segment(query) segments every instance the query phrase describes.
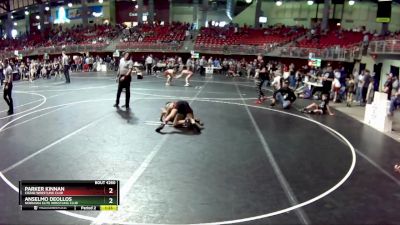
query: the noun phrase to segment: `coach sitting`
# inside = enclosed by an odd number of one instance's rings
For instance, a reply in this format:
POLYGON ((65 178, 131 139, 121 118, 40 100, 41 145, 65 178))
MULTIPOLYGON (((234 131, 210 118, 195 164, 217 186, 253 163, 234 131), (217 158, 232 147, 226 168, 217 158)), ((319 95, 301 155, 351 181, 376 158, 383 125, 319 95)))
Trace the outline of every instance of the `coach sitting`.
POLYGON ((271 106, 275 106, 276 102, 276 101, 283 106, 283 109, 289 109, 291 105, 296 99, 296 97, 293 91, 289 87, 289 82, 286 80, 285 80, 282 85, 282 87, 274 92, 273 95, 271 106))

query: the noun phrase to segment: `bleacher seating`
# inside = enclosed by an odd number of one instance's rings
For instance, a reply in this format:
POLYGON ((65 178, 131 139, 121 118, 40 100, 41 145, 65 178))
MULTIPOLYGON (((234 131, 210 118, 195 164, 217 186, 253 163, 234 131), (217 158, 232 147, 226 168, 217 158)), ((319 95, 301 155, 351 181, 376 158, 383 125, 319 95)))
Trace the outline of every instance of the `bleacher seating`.
MULTIPOLYGON (((288 51, 292 54, 301 52, 301 56, 310 51, 314 53, 321 49, 321 54, 334 50, 334 53, 343 52, 343 56, 348 50, 354 49, 359 50, 365 34, 369 35, 369 50, 373 52, 400 52, 400 32, 388 33, 384 36, 366 33, 363 29, 345 30, 335 27, 326 33, 322 33, 318 28, 311 30, 300 27, 277 26, 264 28, 235 27, 231 25, 220 27, 210 25, 209 27, 202 27, 194 41, 195 50, 201 50, 213 52, 240 52, 251 54, 270 52, 283 45, 281 52, 288 51)), ((144 24, 126 29, 120 25, 113 26, 107 25, 95 25, 87 27, 77 26, 67 29, 54 26, 52 30, 46 30, 46 36, 42 37, 38 32, 20 36, 16 39, 0 39, 0 51, 4 53, 11 53, 15 50, 23 51, 25 55, 37 49, 39 54, 46 52, 57 53, 61 48, 71 52, 83 50, 88 51, 101 51, 113 41, 118 41, 117 48, 121 49, 150 50, 162 50, 169 51, 181 49, 186 38, 186 33, 192 25, 184 23, 174 22, 170 24, 144 24)))
POLYGON ((16 39, 6 39, 0 40, 0 51, 28 50, 32 50, 34 48, 43 47, 75 45, 98 45, 114 39, 119 35, 121 27, 117 26, 99 25, 95 25, 87 28, 84 28, 80 26, 69 29, 61 30, 63 29, 57 28, 53 29, 46 32, 46 37, 42 37, 40 33, 33 33, 29 35, 25 36, 21 36, 16 39))
POLYGON ((305 33, 306 29, 299 27, 277 27, 261 29, 247 28, 246 27, 237 29, 236 33, 234 27, 226 27, 222 28, 218 27, 210 27, 206 28, 202 28, 196 40, 195 44, 197 47, 202 46, 208 47, 212 46, 247 45, 263 45, 267 44, 280 45, 292 41, 305 33))
POLYGON ((314 36, 310 38, 306 38, 298 42, 297 47, 310 48, 314 48, 321 49, 339 46, 342 48, 346 48, 351 46, 355 44, 358 44, 362 42, 364 36, 363 32, 348 31, 332 30, 325 34, 317 34, 314 36))
POLYGON ((153 43, 162 42, 173 42, 173 41, 177 42, 184 41, 185 37, 185 32, 188 28, 189 24, 176 23, 172 23, 174 24, 162 26, 158 25, 159 26, 144 26, 140 28, 141 33, 147 34, 143 37, 143 42, 149 42, 153 43))
POLYGON ((175 22, 171 24, 162 25, 156 24, 152 25, 146 24, 139 26, 126 30, 121 41, 117 46, 119 48, 129 48, 158 49, 164 49, 169 47, 168 43, 169 44, 174 44, 175 47, 185 40, 185 32, 189 29, 189 24, 175 22))

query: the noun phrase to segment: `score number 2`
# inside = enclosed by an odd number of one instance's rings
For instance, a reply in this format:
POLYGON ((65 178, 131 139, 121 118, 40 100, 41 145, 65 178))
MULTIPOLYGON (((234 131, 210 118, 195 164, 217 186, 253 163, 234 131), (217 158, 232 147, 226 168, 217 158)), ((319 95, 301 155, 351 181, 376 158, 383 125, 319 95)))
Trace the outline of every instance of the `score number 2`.
MULTIPOLYGON (((112 188, 108 188, 108 194, 114 194, 114 189, 112 188)), ((108 197, 108 203, 110 204, 114 204, 114 203, 113 199, 114 200, 111 196, 109 199, 108 197)))

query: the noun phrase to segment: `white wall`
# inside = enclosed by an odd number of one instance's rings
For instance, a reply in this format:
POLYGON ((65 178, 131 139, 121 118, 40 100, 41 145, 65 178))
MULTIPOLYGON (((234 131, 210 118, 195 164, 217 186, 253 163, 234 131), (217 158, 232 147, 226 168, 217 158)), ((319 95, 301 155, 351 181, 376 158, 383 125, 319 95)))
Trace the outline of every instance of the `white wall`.
MULTIPOLYGON (((356 27, 366 26, 368 31, 380 31, 382 24, 376 22, 377 4, 370 2, 364 2, 360 3, 350 6, 346 3, 342 23, 342 27, 350 29, 356 27)), ((389 29, 396 30, 396 26, 389 26, 389 29)), ((392 16, 393 19, 396 20, 394 17, 392 16)))
MULTIPOLYGON (((312 5, 311 6, 307 5, 306 1, 284 3, 284 4, 280 6, 276 6, 276 5, 272 0, 267 2, 263 2, 262 7, 263 14, 267 17, 268 21, 267 22, 268 25, 282 24, 291 25, 289 26, 298 25, 302 25, 306 27, 310 27, 311 18, 315 17, 317 8, 316 4, 312 5)), ((321 19, 322 15, 322 11, 321 6, 318 11, 318 15, 321 19)))
POLYGON ((24 19, 20 19, 22 20, 14 21, 13 20, 13 24, 15 22, 17 23, 17 26, 15 26, 13 25, 13 29, 16 29, 18 32, 18 36, 22 35, 20 34, 25 34, 26 32, 26 20, 24 19))
MULTIPOLYGON (((193 7, 192 5, 188 5, 186 6, 173 6, 172 9, 172 21, 188 22, 191 23, 193 22, 193 7)), ((198 10, 197 15, 198 20, 200 17, 200 11, 198 10)))
POLYGON ((379 63, 370 56, 362 56, 361 63, 366 64, 366 69, 370 70, 372 73, 374 66, 373 68, 374 64, 375 64, 379 63))
MULTIPOLYGON (((311 19, 317 17, 321 19, 324 5, 320 3, 317 14, 317 4, 307 5, 306 1, 290 2, 285 2, 280 6, 276 6, 275 1, 263 1, 261 8, 264 14, 268 19, 268 25, 272 25, 281 23, 289 25, 302 25, 309 28, 311 19)), ((382 23, 376 23, 375 21, 377 9, 377 4, 370 2, 358 2, 351 7, 347 2, 343 5, 337 5, 333 16, 333 4, 330 8, 330 18, 341 19, 343 9, 342 27, 349 29, 364 26, 366 26, 368 30, 375 30, 380 31, 382 23)), ((245 23, 249 25, 254 25, 255 3, 254 3, 234 18, 234 22, 242 25, 245 23)), ((400 5, 396 3, 393 3, 392 8, 392 20, 389 26, 389 30, 394 31, 400 30, 400 5)))
POLYGON ((244 10, 233 18, 233 23, 236 23, 240 25, 240 26, 249 25, 254 26, 255 19, 254 19, 256 11, 256 3, 257 2, 253 1, 253 4, 250 5, 244 10))
MULTIPOLYGON (((193 6, 192 4, 188 5, 184 5, 180 4, 181 5, 172 6, 172 21, 188 22, 190 23, 194 22, 193 19, 193 6)), ((214 10, 209 10, 207 14, 207 21, 224 21, 228 23, 230 22, 230 19, 227 17, 226 12, 224 9, 220 9, 216 11, 214 10)), ((197 15, 197 19, 200 20, 201 16, 200 7, 199 5, 197 15)))

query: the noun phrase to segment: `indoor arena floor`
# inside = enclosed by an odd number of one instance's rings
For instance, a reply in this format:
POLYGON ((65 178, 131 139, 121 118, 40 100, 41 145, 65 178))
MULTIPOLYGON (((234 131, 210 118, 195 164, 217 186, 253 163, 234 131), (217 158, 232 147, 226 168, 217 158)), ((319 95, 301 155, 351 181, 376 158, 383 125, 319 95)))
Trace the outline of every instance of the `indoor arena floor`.
POLYGON ((284 111, 278 106, 272 108, 266 103, 260 106, 254 104, 256 92, 252 81, 240 78, 228 78, 217 75, 205 77, 195 76, 191 87, 184 87, 183 79, 175 81, 172 86, 166 87, 163 77, 149 76, 141 80, 134 79, 131 85, 131 112, 113 107, 117 86, 112 74, 98 73, 72 74, 71 84, 67 85, 58 80, 38 80, 31 84, 25 81, 14 83, 15 114, 7 117, 5 101, 0 102, 0 201, 0 224, 192 224, 373 224, 400 224, 399 204, 400 200, 400 175, 393 172, 393 165, 400 162, 400 144, 389 137, 337 111, 335 116, 305 116, 296 111, 311 101, 298 100, 292 109, 284 111), (36 211, 21 211, 18 205, 18 180, 93 180, 98 179, 121 180, 121 204, 118 212, 36 211), (185 99, 192 105, 195 115, 205 123, 201 135, 167 126, 161 134, 154 131, 159 124, 160 109, 166 101, 185 99))

